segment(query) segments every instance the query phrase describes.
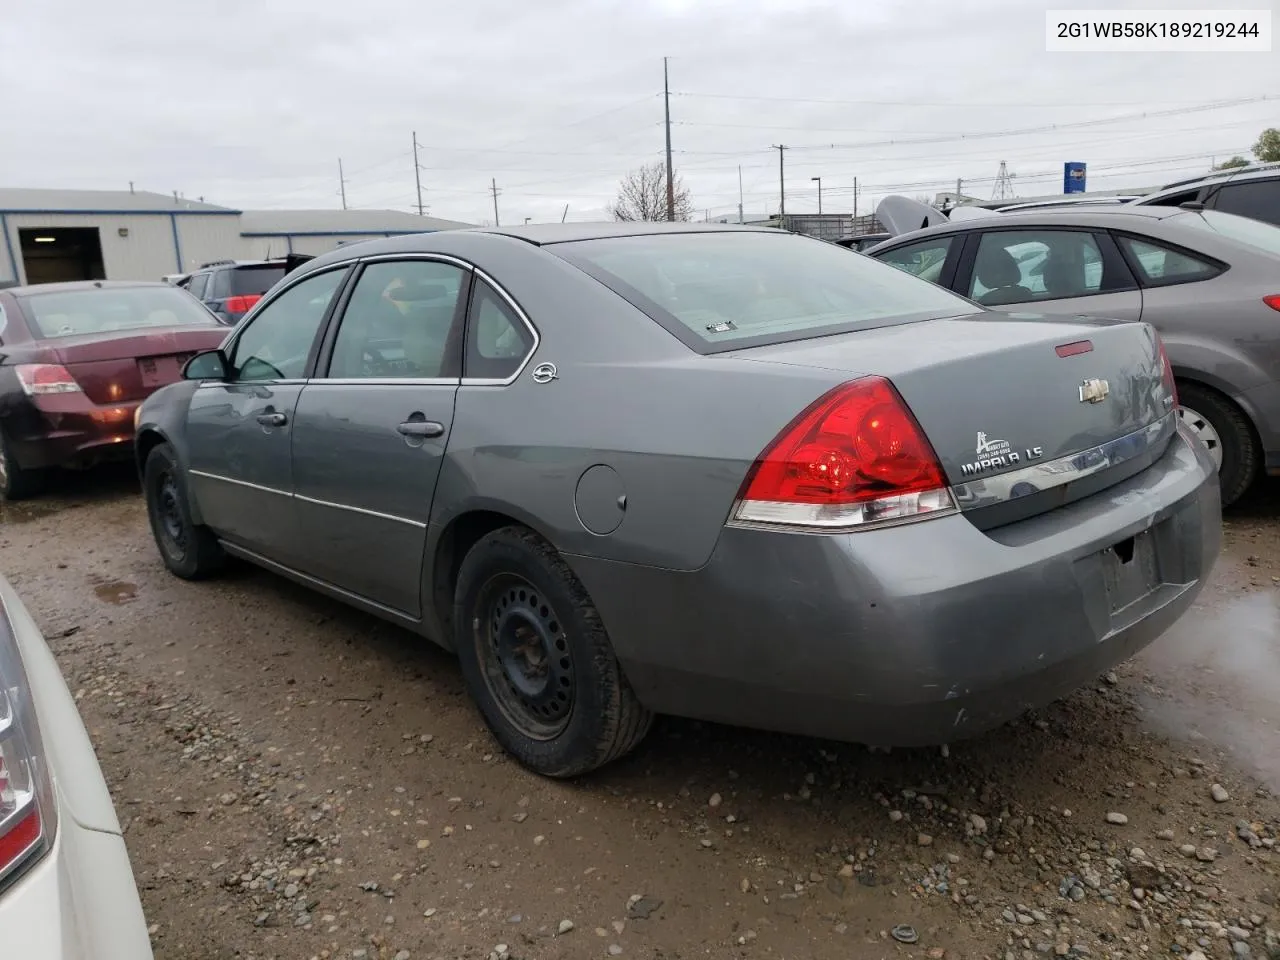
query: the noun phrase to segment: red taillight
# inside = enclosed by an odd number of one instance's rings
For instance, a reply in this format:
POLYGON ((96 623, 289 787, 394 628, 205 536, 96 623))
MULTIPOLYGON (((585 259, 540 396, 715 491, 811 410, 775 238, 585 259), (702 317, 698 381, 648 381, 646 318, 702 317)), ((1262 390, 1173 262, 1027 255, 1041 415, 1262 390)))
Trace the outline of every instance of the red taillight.
POLYGON ((1177 387, 1171 363, 1161 340, 1157 336, 1157 341, 1160 359, 1162 364, 1162 377, 1164 385, 1172 399, 1172 405, 1175 409, 1178 405, 1177 387))
POLYGON ((942 468, 927 438, 892 383, 877 376, 847 382, 824 395, 788 425, 757 461, 747 479, 734 514, 735 521, 828 529, 854 527, 876 522, 916 518, 955 509, 942 468))
POLYGON ((22 364, 15 367, 19 382, 24 392, 30 396, 80 392, 81 388, 66 368, 56 364, 22 364))
POLYGON ((1275 310, 1280 311, 1280 294, 1263 297, 1263 302, 1268 306, 1275 310))
POLYGON ((262 299, 261 295, 256 294, 252 295, 240 295, 227 298, 224 304, 226 312, 240 314, 247 313, 258 301, 262 299))

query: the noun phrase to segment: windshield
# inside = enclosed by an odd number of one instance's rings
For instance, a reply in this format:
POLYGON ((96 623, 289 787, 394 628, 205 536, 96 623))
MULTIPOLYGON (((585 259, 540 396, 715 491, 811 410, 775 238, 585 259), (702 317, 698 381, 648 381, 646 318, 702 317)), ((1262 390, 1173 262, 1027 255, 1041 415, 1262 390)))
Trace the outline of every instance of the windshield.
POLYGON ((84 289, 66 292, 28 294, 24 299, 24 306, 41 338, 53 338, 182 325, 213 325, 217 320, 186 291, 167 285, 157 286, 84 289))
POLYGON ((1170 219, 1182 225, 1201 230, 1208 230, 1272 254, 1280 255, 1280 227, 1249 218, 1210 210, 1199 212, 1189 212, 1176 215, 1170 219))
POLYGON ((704 352, 747 346, 749 342, 778 342, 843 332, 892 320, 915 320, 974 313, 975 305, 945 290, 866 257, 852 257, 839 246, 789 234, 757 232, 710 232, 613 238, 555 245, 548 249, 580 267, 656 319, 692 348, 704 352))

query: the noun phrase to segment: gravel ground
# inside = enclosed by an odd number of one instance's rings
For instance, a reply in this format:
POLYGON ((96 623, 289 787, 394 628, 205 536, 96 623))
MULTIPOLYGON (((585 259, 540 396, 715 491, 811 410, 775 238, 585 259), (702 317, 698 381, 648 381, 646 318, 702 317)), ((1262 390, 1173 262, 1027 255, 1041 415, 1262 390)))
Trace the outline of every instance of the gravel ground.
POLYGON ((1098 957, 1279 958, 1280 637, 1275 604, 1280 579, 1280 486, 1269 484, 1229 516, 1225 556, 1199 606, 1151 650, 1064 702, 992 735, 941 750, 876 753, 857 747, 663 719, 635 756, 571 785, 538 779, 506 759, 472 710, 452 659, 399 630, 251 568, 207 584, 182 583, 161 569, 134 483, 126 471, 67 477, 46 499, 0 509, 0 568, 24 597, 57 654, 95 743, 121 817, 159 960, 498 958, 973 958, 1098 957))

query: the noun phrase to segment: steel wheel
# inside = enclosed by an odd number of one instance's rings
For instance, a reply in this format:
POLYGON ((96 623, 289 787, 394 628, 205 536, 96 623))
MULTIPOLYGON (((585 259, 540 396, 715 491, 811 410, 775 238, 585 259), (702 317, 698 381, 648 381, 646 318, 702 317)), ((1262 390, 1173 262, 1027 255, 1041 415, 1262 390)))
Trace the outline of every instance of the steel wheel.
POLYGON ((181 508, 180 492, 172 470, 163 470, 156 479, 156 490, 152 503, 152 508, 155 512, 162 547, 174 560, 180 562, 186 556, 188 539, 186 525, 181 508))
POLYGON ((506 719, 524 735, 534 740, 549 740, 561 734, 570 721, 575 699, 575 670, 562 621, 550 604, 527 580, 510 573, 492 577, 480 592, 475 614, 477 653, 485 683, 506 719))
POLYGON ((1223 460, 1222 440, 1217 430, 1204 416, 1196 411, 1185 406, 1180 406, 1178 410, 1179 418, 1206 446, 1218 469, 1222 470, 1223 460))

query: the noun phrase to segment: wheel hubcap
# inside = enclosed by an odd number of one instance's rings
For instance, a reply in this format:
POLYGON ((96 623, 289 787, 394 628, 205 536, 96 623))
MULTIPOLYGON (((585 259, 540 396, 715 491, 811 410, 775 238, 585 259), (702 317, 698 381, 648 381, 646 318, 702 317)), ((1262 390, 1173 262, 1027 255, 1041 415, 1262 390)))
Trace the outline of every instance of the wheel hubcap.
POLYGON ((1178 409, 1179 418, 1201 441, 1207 447, 1211 457, 1220 471, 1223 462, 1222 443, 1219 434, 1209 421, 1195 410, 1183 406, 1178 409))
POLYGON ((482 615, 478 620, 481 661, 487 684, 508 719, 526 735, 535 739, 550 739, 560 733, 568 723, 574 703, 574 666, 562 625, 556 613, 545 598, 528 581, 512 576, 503 576, 490 582, 482 594, 482 615))

